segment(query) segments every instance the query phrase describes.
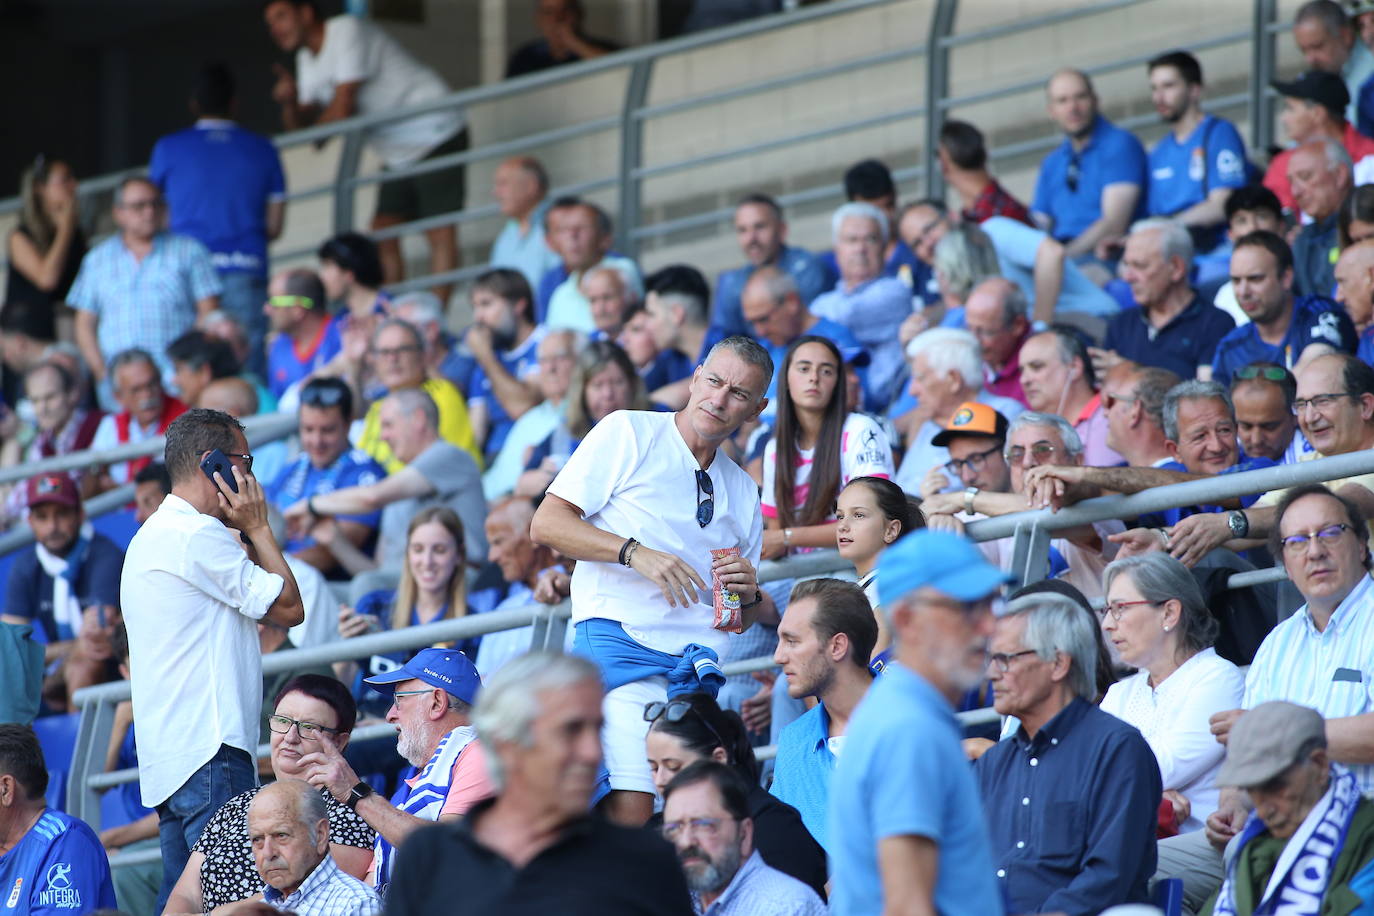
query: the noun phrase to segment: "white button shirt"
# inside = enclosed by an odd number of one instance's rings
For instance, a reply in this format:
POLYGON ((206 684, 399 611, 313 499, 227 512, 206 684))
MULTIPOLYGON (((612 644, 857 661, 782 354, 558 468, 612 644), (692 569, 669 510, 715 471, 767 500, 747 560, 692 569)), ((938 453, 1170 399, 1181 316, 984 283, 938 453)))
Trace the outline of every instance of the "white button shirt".
POLYGON ((256 622, 264 616, 285 585, 283 578, 252 564, 237 537, 217 519, 200 513, 179 496, 169 495, 130 541, 121 578, 121 604, 128 635, 134 713, 138 724, 142 803, 152 808, 168 799, 224 745, 255 753, 262 699, 262 670, 256 622))

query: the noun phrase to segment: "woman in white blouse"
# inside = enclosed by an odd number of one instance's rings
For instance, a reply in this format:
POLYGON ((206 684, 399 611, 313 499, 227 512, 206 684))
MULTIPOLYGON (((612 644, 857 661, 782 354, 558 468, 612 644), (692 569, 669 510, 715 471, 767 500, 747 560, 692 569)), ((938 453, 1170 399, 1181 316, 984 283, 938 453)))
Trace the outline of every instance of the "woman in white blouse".
POLYGON ((1140 670, 1109 688, 1100 708, 1139 728, 1156 755, 1167 797, 1180 795, 1187 805, 1172 797, 1182 833, 1200 829, 1217 805, 1218 791, 1213 780, 1226 752, 1209 730, 1209 718, 1216 712, 1240 707, 1245 681, 1237 666, 1217 655, 1212 647, 1218 626, 1206 607, 1201 591, 1187 568, 1167 553, 1154 552, 1116 560, 1104 572, 1107 601, 1102 617, 1102 630, 1124 663, 1140 670))

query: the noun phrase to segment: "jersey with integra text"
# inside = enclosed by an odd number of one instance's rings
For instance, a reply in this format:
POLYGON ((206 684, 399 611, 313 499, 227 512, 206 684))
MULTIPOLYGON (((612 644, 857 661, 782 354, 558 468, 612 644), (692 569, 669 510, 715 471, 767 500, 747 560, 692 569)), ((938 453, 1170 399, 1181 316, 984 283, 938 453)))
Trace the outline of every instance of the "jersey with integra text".
POLYGON ((85 913, 104 908, 116 908, 116 903, 107 856, 94 831, 83 822, 61 812, 46 810, 34 825, 9 852, 0 857, 0 915, 25 914, 32 916, 85 913))

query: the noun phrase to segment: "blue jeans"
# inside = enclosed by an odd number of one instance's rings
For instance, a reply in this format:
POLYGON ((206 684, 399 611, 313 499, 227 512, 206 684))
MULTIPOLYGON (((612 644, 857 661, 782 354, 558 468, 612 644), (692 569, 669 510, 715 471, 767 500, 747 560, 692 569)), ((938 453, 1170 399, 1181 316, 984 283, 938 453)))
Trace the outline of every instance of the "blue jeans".
POLYGON ((222 745, 214 756, 193 773, 181 787, 156 808, 159 818, 159 836, 163 866, 162 885, 158 895, 156 912, 162 911, 171 892, 187 863, 191 849, 198 840, 207 822, 229 799, 256 786, 257 776, 253 758, 243 750, 222 745))
POLYGON ((220 297, 220 308, 242 325, 247 333, 250 345, 250 352, 245 369, 264 379, 267 374, 265 340, 267 321, 264 310, 266 300, 267 282, 265 277, 241 271, 226 271, 219 273, 223 288, 220 297))

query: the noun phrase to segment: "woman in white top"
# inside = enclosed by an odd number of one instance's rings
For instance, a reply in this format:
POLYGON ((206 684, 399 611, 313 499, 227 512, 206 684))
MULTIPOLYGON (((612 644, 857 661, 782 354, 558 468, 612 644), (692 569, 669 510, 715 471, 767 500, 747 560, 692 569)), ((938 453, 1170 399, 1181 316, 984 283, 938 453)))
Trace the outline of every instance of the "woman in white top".
POLYGON ((765 527, 762 557, 768 559, 783 556, 795 549, 829 547, 835 544, 834 513, 836 493, 852 479, 863 476, 890 478, 894 472, 891 450, 886 434, 874 419, 859 413, 848 413, 844 364, 836 344, 821 336, 803 335, 790 346, 782 362, 774 435, 764 451, 761 501, 765 527))
POLYGON ((879 605, 877 581, 877 565, 882 552, 898 539, 916 528, 924 527, 924 519, 907 494, 891 481, 881 477, 865 476, 850 480, 837 497, 835 535, 839 554, 854 565, 858 581, 875 613, 879 628, 879 636, 871 657, 877 670, 881 670, 888 654, 889 638, 879 605))
POLYGON ((1100 708, 1137 727, 1155 752, 1167 798, 1173 802, 1181 833, 1198 830, 1217 806, 1218 790, 1213 780, 1226 751, 1210 732, 1209 719, 1214 713, 1240 707, 1245 678, 1234 664, 1218 656, 1212 647, 1218 628, 1191 573, 1177 560, 1165 553, 1155 552, 1116 560, 1105 569, 1106 602, 1101 627, 1123 662, 1140 670, 1111 686, 1100 708))

